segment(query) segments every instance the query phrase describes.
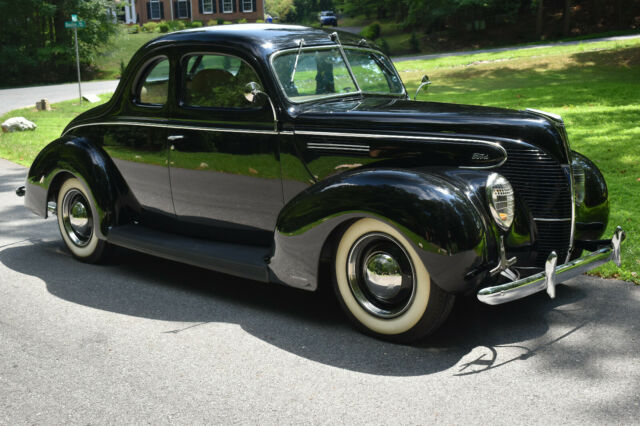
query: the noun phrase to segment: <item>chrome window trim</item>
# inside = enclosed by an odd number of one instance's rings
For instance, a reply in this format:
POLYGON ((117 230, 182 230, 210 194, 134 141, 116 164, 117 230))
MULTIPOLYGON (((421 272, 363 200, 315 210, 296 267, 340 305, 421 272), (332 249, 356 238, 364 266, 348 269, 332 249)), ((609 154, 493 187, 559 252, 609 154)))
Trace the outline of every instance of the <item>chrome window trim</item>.
POLYGON ((76 125, 65 131, 61 136, 64 136, 71 131, 78 128, 105 125, 124 125, 146 127, 150 127, 170 129, 193 130, 213 132, 240 133, 275 135, 293 135, 293 132, 287 131, 259 130, 247 129, 207 127, 158 123, 150 123, 130 121, 115 121, 113 122, 108 122, 88 123, 76 125))
MULTIPOLYGON (((298 51, 299 47, 285 49, 272 53, 269 58, 270 71, 281 92, 288 101, 294 104, 302 104, 319 100, 365 94, 374 95, 382 95, 397 98, 407 98, 406 88, 403 81, 395 68, 392 61, 383 53, 375 49, 358 47, 346 45, 343 49, 357 50, 371 52, 381 55, 392 65, 392 69, 402 86, 403 92, 398 94, 375 92, 370 92, 356 91, 345 93, 340 93, 325 95, 321 95, 312 99, 301 101, 295 101, 290 99, 278 77, 273 64, 275 58, 283 54, 298 51)), ((342 55, 338 44, 331 44, 329 45, 320 45, 303 47, 300 51, 311 50, 327 50, 336 49, 342 55)))

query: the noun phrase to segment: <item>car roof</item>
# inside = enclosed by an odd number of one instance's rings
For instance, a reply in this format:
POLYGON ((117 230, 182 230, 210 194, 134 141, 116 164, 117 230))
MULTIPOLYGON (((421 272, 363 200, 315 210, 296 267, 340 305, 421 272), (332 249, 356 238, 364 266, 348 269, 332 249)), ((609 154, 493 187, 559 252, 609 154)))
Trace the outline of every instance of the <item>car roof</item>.
MULTIPOLYGON (((337 44, 330 40, 328 35, 336 30, 292 25, 264 24, 235 24, 204 27, 179 31, 162 36, 147 43, 141 50, 147 51, 161 46, 175 44, 204 44, 208 43, 221 44, 233 48, 245 48, 264 57, 269 56, 272 52, 285 49, 299 47, 299 39, 304 39, 304 46, 325 45, 332 45, 337 44)), ((356 45, 363 38, 344 31, 338 31, 341 43, 347 45, 356 45)))

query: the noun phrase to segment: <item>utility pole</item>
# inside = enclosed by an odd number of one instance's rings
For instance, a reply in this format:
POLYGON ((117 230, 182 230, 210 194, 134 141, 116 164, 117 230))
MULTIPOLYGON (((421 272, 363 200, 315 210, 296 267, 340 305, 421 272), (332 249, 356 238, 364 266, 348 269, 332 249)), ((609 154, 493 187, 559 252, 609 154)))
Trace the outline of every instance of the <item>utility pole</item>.
POLYGON ((78 32, 78 30, 77 25, 75 28, 74 26, 75 42, 76 59, 77 67, 78 86, 79 92, 79 99, 81 105, 82 103, 81 79, 80 63, 79 60, 78 32))
POLYGON ((71 17, 72 20, 64 23, 65 28, 74 28, 75 44, 76 61, 77 69, 78 85, 79 93, 79 99, 81 105, 82 103, 81 78, 80 67, 79 55, 78 34, 78 28, 85 28, 86 26, 85 21, 79 20, 77 14, 72 14, 71 17))

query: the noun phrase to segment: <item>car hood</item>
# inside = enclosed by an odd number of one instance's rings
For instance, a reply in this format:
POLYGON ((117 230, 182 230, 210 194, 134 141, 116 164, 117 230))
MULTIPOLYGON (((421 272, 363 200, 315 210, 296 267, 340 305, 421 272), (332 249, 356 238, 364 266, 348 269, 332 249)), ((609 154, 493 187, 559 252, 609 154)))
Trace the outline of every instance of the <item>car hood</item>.
POLYGON ((500 143, 502 139, 523 141, 539 146, 564 163, 568 161, 562 124, 536 113, 498 108, 434 102, 420 102, 401 99, 393 99, 378 97, 371 97, 362 99, 338 100, 296 106, 291 110, 295 131, 342 132, 405 134, 417 134, 470 137, 491 140, 500 143))

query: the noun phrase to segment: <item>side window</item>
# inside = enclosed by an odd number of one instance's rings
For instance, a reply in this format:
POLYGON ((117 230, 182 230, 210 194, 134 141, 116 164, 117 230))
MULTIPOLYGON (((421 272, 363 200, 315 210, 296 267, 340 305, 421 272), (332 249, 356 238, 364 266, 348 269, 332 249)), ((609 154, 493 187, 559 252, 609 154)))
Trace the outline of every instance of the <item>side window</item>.
POLYGON ((137 102, 142 104, 155 105, 164 105, 167 101, 168 97, 170 64, 168 58, 160 58, 148 67, 146 73, 140 81, 136 95, 137 102))
POLYGON ((225 55, 205 54, 187 56, 183 61, 184 66, 182 102, 185 106, 224 108, 254 108, 261 105, 252 104, 244 97, 244 86, 251 81, 262 85, 258 76, 251 66, 239 58, 225 55))

